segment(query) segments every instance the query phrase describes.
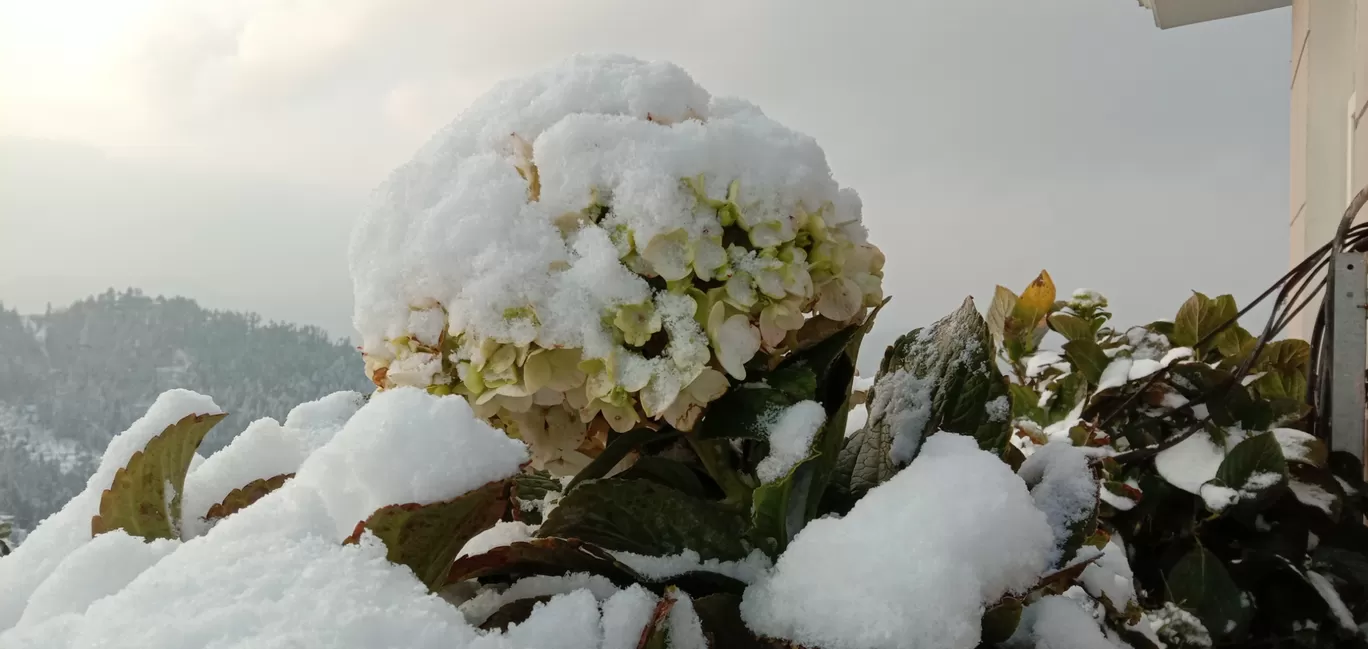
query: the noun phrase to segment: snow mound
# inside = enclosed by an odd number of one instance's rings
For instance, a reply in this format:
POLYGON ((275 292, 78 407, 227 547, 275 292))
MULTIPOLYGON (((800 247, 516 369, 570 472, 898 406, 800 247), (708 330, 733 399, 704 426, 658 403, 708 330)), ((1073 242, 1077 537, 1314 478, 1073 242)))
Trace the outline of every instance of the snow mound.
MULTIPOLYGON (((7 618, 0 631, 0 649, 73 649, 85 647, 257 649, 264 647, 319 647, 361 649, 383 646, 442 649, 524 649, 634 646, 655 605, 655 597, 638 586, 621 591, 602 578, 535 578, 509 592, 487 596, 504 602, 524 591, 556 595, 507 631, 481 631, 472 626, 460 609, 428 591, 407 567, 388 562, 384 545, 368 534, 356 545, 342 545, 338 534, 358 521, 369 505, 442 500, 516 473, 527 458, 526 448, 476 418, 462 398, 434 396, 412 388, 379 393, 350 417, 333 438, 301 463, 295 479, 188 542, 158 541, 147 543, 116 530, 90 540, 88 498, 80 497, 34 532, 40 541, 0 560, 0 570, 21 587, 4 590, 7 618)), ((152 411, 112 444, 105 461, 121 464, 157 432, 188 413, 217 411, 208 397, 173 391, 160 398, 152 411)), ((203 467, 243 476, 249 464, 272 462, 283 427, 270 422, 255 425, 256 432, 236 451, 210 457, 203 467)), ((697 626, 696 616, 682 621, 686 635, 697 626)))
POLYGON ((387 505, 410 503, 427 504, 453 498, 485 484, 515 475, 528 460, 527 447, 475 417, 468 403, 460 397, 437 397, 415 388, 397 388, 376 393, 327 444, 304 462, 294 480, 319 492, 337 525, 335 538, 341 540, 374 511, 387 505))
POLYGON ((0 629, 12 627, 23 614, 27 601, 41 583, 51 575, 70 554, 91 541, 91 519, 98 513, 101 494, 111 485, 116 471, 125 466, 133 454, 143 449, 148 441, 188 415, 218 414, 222 411, 211 398, 188 390, 171 390, 160 395, 144 416, 111 440, 96 471, 89 480, 85 489, 59 511, 40 523, 14 552, 0 560, 0 624, 0 629))
POLYGON ((1029 589, 1041 573, 1054 546, 1054 536, 1044 514, 1036 508, 1023 482, 998 458, 980 450, 973 438, 944 432, 927 438, 917 459, 885 483, 868 492, 843 519, 818 519, 804 527, 777 562, 772 574, 746 589, 741 612, 748 626, 759 633, 829 649, 909 649, 915 647, 973 648, 979 641, 981 609, 1005 593, 1029 589))

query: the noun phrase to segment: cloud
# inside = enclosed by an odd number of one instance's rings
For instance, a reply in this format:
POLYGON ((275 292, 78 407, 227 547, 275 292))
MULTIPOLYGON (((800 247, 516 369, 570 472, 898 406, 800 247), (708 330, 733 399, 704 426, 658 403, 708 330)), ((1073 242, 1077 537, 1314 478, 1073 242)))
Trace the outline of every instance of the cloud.
MULTIPOLYGON (((220 2, 140 1, 88 50, 112 57, 75 64, 39 37, 64 23, 59 13, 15 26, 9 11, 37 12, 48 4, 0 0, 0 84, 17 97, 0 103, 0 132, 83 140, 125 157, 157 157, 198 169, 244 169, 291 186, 310 186, 320 201, 358 210, 351 199, 372 187, 490 85, 581 50, 610 51, 678 62, 715 95, 740 95, 821 143, 840 183, 859 189, 873 237, 889 250, 889 293, 896 295, 879 330, 906 331, 953 309, 966 292, 986 297, 997 282, 1018 289, 1045 266, 1065 288, 1083 285, 1108 293, 1124 323, 1169 316, 1191 288, 1250 296, 1286 268, 1289 14, 1279 11, 1165 31, 1156 30, 1146 12, 1120 0, 897 2, 832 3, 813 0, 698 1, 684 4, 601 0, 462 0, 228 0, 220 2), (21 52, 11 40, 33 31, 21 52)), ((202 277, 199 291, 251 290, 246 281, 306 294, 317 278, 295 280, 284 265, 269 278, 202 277)), ((282 224, 306 222, 263 192, 251 208, 282 224)), ((264 263, 250 245, 219 249, 225 265, 264 263)), ((52 0, 63 11, 104 6, 96 0, 52 0)), ((215 230, 207 216, 185 218, 186 229, 215 230)), ((337 269, 344 250, 310 252, 337 269)), ((75 260, 74 267, 96 279, 101 268, 75 260)), ((141 208, 159 212, 156 196, 146 196, 141 208)), ((304 242, 306 227, 287 235, 304 242)))

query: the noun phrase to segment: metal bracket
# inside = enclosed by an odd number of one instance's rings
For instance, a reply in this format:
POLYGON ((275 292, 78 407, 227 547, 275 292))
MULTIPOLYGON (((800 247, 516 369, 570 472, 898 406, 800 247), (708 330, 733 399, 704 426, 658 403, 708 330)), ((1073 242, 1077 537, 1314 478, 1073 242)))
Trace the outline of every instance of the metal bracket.
POLYGON ((1330 354, 1329 408, 1332 450, 1349 452, 1363 462, 1365 446, 1365 368, 1368 363, 1368 255, 1362 252, 1336 251, 1333 258, 1331 283, 1333 318, 1329 324, 1330 354))

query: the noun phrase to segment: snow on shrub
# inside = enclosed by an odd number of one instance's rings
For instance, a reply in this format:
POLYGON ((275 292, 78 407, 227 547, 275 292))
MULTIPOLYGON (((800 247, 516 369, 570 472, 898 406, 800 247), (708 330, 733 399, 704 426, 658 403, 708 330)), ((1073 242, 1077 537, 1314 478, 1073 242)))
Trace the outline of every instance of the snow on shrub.
POLYGON ((837 188, 816 145, 737 100, 713 100, 676 67, 616 57, 578 57, 552 70, 498 86, 393 175, 356 231, 351 256, 367 370, 382 388, 369 399, 343 392, 251 424, 231 445, 204 460, 195 449, 223 413, 207 396, 172 390, 112 443, 86 489, 0 561, 0 649, 101 647, 562 648, 972 649, 986 647, 1180 649, 1217 646, 1363 647, 1368 608, 1362 465, 1305 432, 1308 344, 1297 340, 1260 343, 1236 324, 1234 299, 1195 294, 1170 321, 1112 330, 1105 297, 1087 290, 1060 301, 1046 272, 1019 295, 1000 286, 984 317, 969 299, 947 317, 895 340, 873 378, 855 379, 856 355, 882 304, 881 254, 866 242, 854 193, 837 188))
POLYGON ((801 645, 834 649, 892 649, 906 647, 972 647, 979 641, 981 609, 1009 593, 1026 592, 1045 570, 1054 537, 1043 513, 1035 508, 1023 482, 999 458, 980 450, 972 438, 943 433, 927 440, 920 458, 890 480, 871 490, 844 518, 816 520, 799 533, 780 558, 772 575, 748 589, 740 611, 747 624, 760 634, 797 640, 801 645))
POLYGON ((368 370, 380 388, 407 385, 466 396, 481 415, 531 444, 535 467, 572 475, 588 463, 608 429, 625 433, 648 419, 690 431, 707 404, 748 375, 747 364, 759 353, 791 349, 809 314, 847 323, 882 300, 882 253, 867 242, 857 194, 833 181, 822 151, 810 137, 791 131, 744 102, 713 98, 678 67, 623 58, 582 56, 532 76, 502 84, 477 101, 389 179, 356 230, 350 247, 357 316, 368 370))

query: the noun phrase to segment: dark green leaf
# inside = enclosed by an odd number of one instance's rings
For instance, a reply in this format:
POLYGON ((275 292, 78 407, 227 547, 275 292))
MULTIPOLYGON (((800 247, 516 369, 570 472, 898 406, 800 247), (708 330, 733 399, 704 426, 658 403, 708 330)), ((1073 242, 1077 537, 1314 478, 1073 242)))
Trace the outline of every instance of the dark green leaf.
POLYGON ((873 326, 876 318, 889 299, 885 299, 878 307, 874 308, 860 325, 851 327, 810 350, 785 360, 785 363, 801 364, 813 368, 819 378, 818 398, 828 417, 811 445, 816 456, 812 463, 812 481, 807 504, 807 520, 816 517, 822 510, 822 503, 829 491, 835 499, 849 495, 848 479, 840 478, 838 486, 831 488, 837 469, 838 457, 846 441, 845 432, 850 406, 850 398, 860 346, 864 337, 873 326))
POLYGON ((1159 320, 1161 321, 1154 321, 1144 327, 1151 331, 1165 336, 1170 338, 1170 341, 1173 341, 1171 337, 1174 330, 1174 323, 1172 322, 1159 320))
POLYGON ((680 434, 670 427, 658 431, 645 428, 640 428, 619 435, 609 443, 599 455, 579 472, 564 489, 567 493, 586 480, 593 480, 603 477, 631 452, 644 445, 670 439, 680 434))
POLYGON ((1168 573, 1167 582, 1172 600, 1198 617, 1214 638, 1225 638, 1240 634, 1248 625, 1252 612, 1241 591, 1232 579, 1219 558, 1201 546, 1195 548, 1178 561, 1168 573))
MULTIPOLYGON (((900 434, 914 435, 917 441, 908 446, 914 452, 924 435, 940 430, 976 436, 984 448, 993 448, 1005 438, 1006 422, 989 422, 986 404, 1006 395, 1007 387, 998 372, 992 354, 987 325, 976 309, 972 299, 966 299, 958 310, 924 330, 918 329, 900 337, 886 352, 868 399, 871 404, 887 401, 888 407, 871 409, 871 416, 862 433, 848 439, 842 451, 841 476, 846 492, 856 497, 892 476, 898 468, 890 462, 889 454, 896 436, 900 434), (914 430, 895 430, 895 425, 905 428, 909 423, 914 430)), ((815 447, 819 453, 827 454, 827 447, 815 447)))
POLYGON ((1309 344, 1304 340, 1288 339, 1271 343, 1266 346, 1254 368, 1254 372, 1264 373, 1253 385, 1258 394, 1266 399, 1285 399, 1299 401, 1305 400, 1310 353, 1309 344))
POLYGON ((602 479, 583 483, 573 491, 566 494, 538 530, 538 537, 576 538, 607 549, 654 556, 674 555, 689 549, 699 552, 700 557, 732 560, 743 558, 748 552, 741 540, 747 527, 747 521, 740 513, 716 503, 702 500, 649 481, 602 479))
POLYGON ((551 601, 552 595, 541 596, 519 599, 504 605, 487 618, 478 628, 485 631, 506 630, 509 626, 522 623, 530 616, 536 605, 551 601))
POLYGON ((1301 401, 1289 399, 1271 399, 1268 403, 1272 416, 1271 427, 1288 427, 1301 421, 1312 409, 1309 405, 1301 401))
POLYGON ((1320 512, 1334 522, 1339 521, 1344 508, 1346 496, 1344 489, 1329 470, 1308 464, 1292 463, 1289 467, 1289 482, 1291 497, 1308 508, 1320 512))
POLYGON ((1285 483, 1288 473, 1286 461, 1282 453, 1280 444, 1272 432, 1253 435, 1235 445, 1228 453, 1221 463, 1216 474, 1216 480, 1228 487, 1238 490, 1256 491, 1249 485, 1251 478, 1265 474, 1274 474, 1278 477, 1276 483, 1259 487, 1256 492, 1261 492, 1277 484, 1285 483))
POLYGON ((1214 346, 1224 359, 1234 365, 1238 364, 1244 360, 1257 344, 1257 339, 1241 326, 1233 325, 1217 336, 1214 340, 1214 346))
POLYGON ((202 518, 206 520, 215 520, 224 518, 249 506, 261 498, 279 488, 295 474, 291 473, 279 475, 269 478, 255 480, 242 487, 233 490, 220 502, 212 505, 202 518))
POLYGON ((1050 328, 1060 334, 1068 341, 1084 340, 1095 343, 1095 334, 1091 324, 1083 319, 1069 313, 1057 312, 1050 315, 1047 319, 1050 328))
POLYGON ((513 519, 530 524, 539 524, 542 518, 539 501, 543 501, 548 493, 558 493, 562 491, 562 484, 545 471, 522 472, 514 477, 511 492, 513 505, 512 509, 513 519))
POLYGON ((982 642, 990 645, 994 645, 1004 642, 1013 635, 1016 631, 1021 619, 1023 608, 1020 600, 1008 597, 986 610, 982 617, 981 623, 982 633, 982 642))
POLYGON ((1089 380, 1081 373, 1072 373, 1056 381, 1052 387, 1055 393, 1045 412, 1043 424, 1053 424, 1063 420, 1073 411, 1078 404, 1087 400, 1090 390, 1089 380))
POLYGON ((773 556, 783 552, 787 545, 809 520, 808 512, 815 457, 809 457, 792 468, 789 473, 779 480, 761 485, 754 491, 752 506, 753 535, 773 556))
POLYGON ((1041 425, 1046 424, 1044 411, 1039 407, 1040 395, 1027 386, 1010 382, 1007 386, 1010 397, 1011 409, 1011 416, 1013 420, 1023 418, 1041 425))
POLYGON ((102 493, 98 513, 91 520, 92 535, 97 535, 120 528, 130 535, 146 539, 178 539, 184 481, 195 452, 205 436, 226 414, 208 415, 189 415, 171 425, 147 442, 143 449, 134 453, 124 467, 118 469, 109 488, 102 493))
MULTIPOLYGON (((1186 347, 1194 347, 1214 331, 1236 317, 1238 309, 1232 296, 1226 295, 1213 299, 1195 291, 1193 295, 1184 303, 1174 320, 1173 330, 1169 337, 1175 346, 1186 347)), ((1206 342, 1206 346, 1213 346, 1215 341, 1206 342)))
POLYGON ((621 588, 646 581, 642 576, 601 549, 575 539, 543 538, 530 541, 516 542, 490 550, 478 555, 462 557, 451 564, 446 583, 453 583, 473 579, 494 579, 510 583, 527 576, 537 575, 558 576, 574 573, 588 573, 604 577, 621 588))
POLYGON ((733 388, 709 405, 695 432, 701 439, 734 438, 763 439, 767 433, 767 427, 777 413, 798 402, 817 398, 817 377, 812 368, 802 363, 779 368, 763 376, 763 382, 747 383, 733 388))
POLYGON ((710 641, 709 646, 719 649, 767 649, 766 645, 759 640, 749 629, 742 620, 739 609, 741 598, 736 594, 720 593, 695 599, 692 604, 701 621, 703 630, 710 641))
POLYGON ((451 500, 425 505, 413 504, 393 505, 381 508, 360 524, 345 543, 357 543, 364 531, 369 530, 385 543, 389 561, 407 566, 430 588, 435 590, 446 583, 448 572, 458 554, 468 540, 498 522, 506 508, 510 481, 500 481, 485 485, 451 500))
POLYGON ((708 494, 697 472, 684 463, 657 456, 645 456, 640 458, 630 467, 615 477, 625 480, 649 480, 698 498, 706 498, 708 494))
POLYGON ((1074 367, 1093 385, 1097 385, 1110 360, 1096 342, 1090 339, 1080 339, 1064 343, 1063 348, 1067 358, 1074 367))
POLYGON ((1294 429, 1281 430, 1274 433, 1279 442, 1284 456, 1288 462, 1305 464, 1321 468, 1328 468, 1329 451, 1324 442, 1308 433, 1294 429))
POLYGON ((1354 550, 1332 546, 1320 545, 1311 553, 1310 562, 1310 567, 1319 572, 1334 574, 1349 583, 1355 584, 1358 588, 1368 590, 1368 558, 1362 550, 1354 550))

